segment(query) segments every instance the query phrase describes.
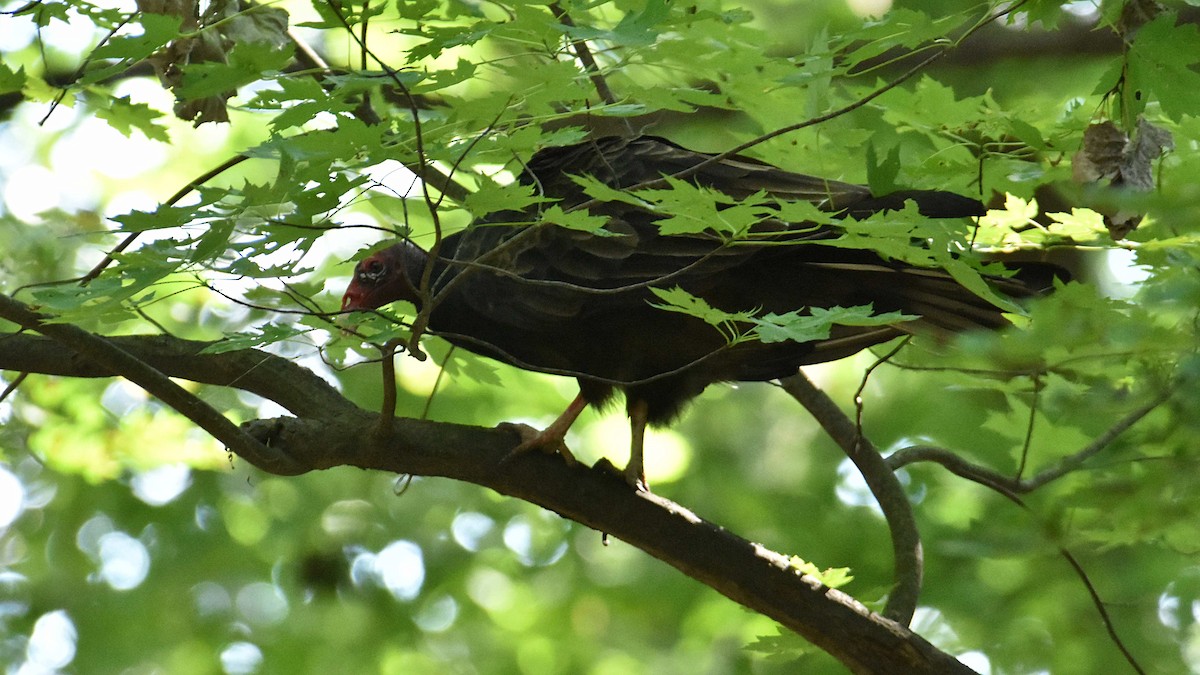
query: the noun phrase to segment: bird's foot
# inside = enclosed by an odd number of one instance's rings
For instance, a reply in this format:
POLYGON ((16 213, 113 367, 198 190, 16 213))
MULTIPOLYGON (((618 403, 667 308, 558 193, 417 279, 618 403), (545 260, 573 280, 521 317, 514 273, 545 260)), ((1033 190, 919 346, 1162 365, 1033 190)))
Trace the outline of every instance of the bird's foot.
POLYGON ((567 447, 563 435, 556 433, 550 428, 540 431, 526 424, 505 422, 497 426, 498 429, 506 429, 514 432, 523 440, 503 458, 501 462, 507 462, 519 455, 534 451, 561 455, 568 466, 573 466, 579 463, 567 447))
POLYGON ((622 471, 622 475, 626 483, 630 485, 636 491, 650 492, 649 486, 646 480, 643 469, 640 465, 635 467, 631 463, 622 471))
POLYGON ((643 473, 639 467, 634 467, 628 466, 624 469, 617 469, 615 465, 607 458, 600 458, 593 467, 593 469, 620 479, 635 490, 649 493, 650 489, 643 473))

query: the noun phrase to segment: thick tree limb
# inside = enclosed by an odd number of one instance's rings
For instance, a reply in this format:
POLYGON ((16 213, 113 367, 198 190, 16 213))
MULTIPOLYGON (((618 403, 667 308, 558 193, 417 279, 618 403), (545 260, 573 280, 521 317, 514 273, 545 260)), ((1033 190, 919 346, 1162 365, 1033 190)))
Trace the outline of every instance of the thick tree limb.
MULTIPOLYGON (((837 658, 855 673, 969 673, 974 672, 900 624, 873 613, 850 597, 790 568, 787 557, 747 541, 656 495, 632 491, 618 476, 577 465, 570 468, 560 458, 532 453, 504 461, 520 439, 510 431, 397 418, 388 432, 381 431, 378 414, 357 408, 314 374, 279 357, 252 350, 238 350, 217 354, 200 354, 205 344, 158 336, 103 338, 66 325, 37 324, 39 330, 55 333, 62 327, 84 335, 62 340, 17 333, 0 334, 0 369, 78 377, 126 376, 135 381, 140 370, 127 361, 103 356, 116 351, 161 375, 238 388, 275 400, 302 417, 250 421, 241 427, 258 445, 287 456, 284 474, 346 465, 405 474, 446 477, 471 482, 536 504, 634 545, 747 607, 775 619, 837 658)), ((279 467, 257 464, 269 472, 279 467)))
MULTIPOLYGON (((276 402, 298 416, 319 419, 335 418, 359 410, 332 386, 310 371, 284 358, 256 350, 246 349, 210 354, 201 353, 203 349, 217 343, 193 341, 166 336, 121 336, 101 339, 165 375, 204 384, 234 387, 276 402)), ((71 350, 51 338, 26 334, 0 333, 0 369, 19 370, 26 368, 33 373, 83 378, 103 378, 123 375, 120 371, 71 350)))
POLYGON ((104 366, 132 381, 198 425, 233 451, 260 467, 282 474, 301 472, 291 458, 258 442, 201 400, 172 381, 164 374, 103 338, 66 323, 49 323, 51 318, 34 312, 27 306, 4 295, 0 295, 0 317, 16 323, 29 330, 35 330, 58 342, 61 346, 104 366))

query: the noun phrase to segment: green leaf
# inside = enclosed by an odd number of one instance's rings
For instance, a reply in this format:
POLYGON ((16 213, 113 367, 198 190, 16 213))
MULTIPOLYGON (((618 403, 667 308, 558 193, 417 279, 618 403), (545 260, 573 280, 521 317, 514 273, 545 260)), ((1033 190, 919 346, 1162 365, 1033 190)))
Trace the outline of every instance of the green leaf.
POLYGON ((944 261, 944 269, 958 283, 973 293, 1005 311, 1021 315, 1024 311, 1008 297, 998 294, 988 285, 980 272, 960 259, 951 259, 944 261))
POLYGON ((739 200, 725 193, 668 176, 664 178, 670 187, 666 189, 649 189, 636 191, 636 196, 651 204, 654 212, 661 217, 654 222, 663 235, 681 235, 714 232, 732 237, 742 237, 748 234, 753 226, 776 215, 773 201, 761 192, 739 200))
POLYGON ((147 138, 163 142, 170 142, 166 127, 153 121, 164 115, 146 104, 138 103, 131 103, 129 97, 123 97, 108 100, 106 106, 98 106, 95 111, 97 117, 106 121, 112 127, 128 138, 135 128, 142 132, 147 138))
POLYGON ((408 50, 407 61, 413 63, 441 56, 444 51, 459 47, 473 45, 492 34, 496 27, 493 22, 479 22, 468 28, 459 25, 441 27, 424 24, 413 30, 403 30, 399 32, 430 38, 424 43, 413 46, 408 50))
POLYGON ((1026 200, 1010 193, 1006 195, 1004 209, 989 209, 986 215, 981 218, 976 243, 985 247, 1003 247, 1020 246, 1030 244, 1041 244, 1045 239, 1045 232, 1033 219, 1039 215, 1039 208, 1036 199, 1026 200))
POLYGON ((1127 85, 1133 92, 1125 99, 1135 98, 1141 106, 1132 113, 1138 113, 1150 94, 1158 99, 1164 112, 1173 120, 1180 121, 1184 115, 1196 115, 1200 108, 1200 74, 1195 69, 1200 60, 1200 31, 1195 24, 1175 25, 1176 17, 1173 13, 1165 13, 1139 29, 1128 54, 1128 76, 1127 85))
POLYGON ((847 36, 859 45, 848 53, 850 68, 876 58, 898 47, 913 48, 918 47, 927 42, 946 37, 962 20, 961 15, 949 14, 938 19, 934 19, 922 12, 910 9, 894 8, 881 19, 869 22, 864 28, 847 36))
POLYGON ((145 12, 138 15, 143 31, 140 35, 122 35, 114 37, 97 47, 91 54, 92 60, 116 59, 126 62, 143 60, 163 46, 180 36, 181 18, 178 16, 145 12))
POLYGON ((232 221, 223 219, 216 222, 202 235, 193 250, 190 259, 194 262, 201 262, 213 259, 225 252, 234 230, 232 221))
POLYGON ((1049 146, 1039 129, 1028 122, 1022 119, 1015 117, 1010 117, 1007 121, 1012 134, 1023 143, 1031 148, 1039 150, 1047 150, 1049 146))
POLYGON ((823 308, 817 307, 805 308, 782 314, 770 313, 752 319, 757 337, 764 343, 792 341, 801 343, 828 339, 833 325, 860 326, 884 326, 914 320, 920 317, 907 315, 899 311, 880 314, 875 314, 871 304, 859 306, 823 308))
POLYGON ((11 70, 7 64, 0 62, 0 94, 19 91, 26 85, 27 77, 23 66, 18 67, 16 71, 11 70))
POLYGON ((178 97, 191 100, 220 95, 264 78, 265 74, 275 73, 285 67, 292 57, 292 49, 282 49, 265 42, 235 44, 228 57, 228 63, 213 62, 191 63, 182 67, 183 73, 182 84, 175 89, 178 97))
POLYGON ((668 289, 650 287, 650 291, 664 302, 660 304, 650 303, 656 308, 689 315, 700 319, 720 330, 731 343, 741 336, 735 324, 753 319, 753 312, 730 313, 712 307, 704 300, 691 294, 679 287, 668 289))
POLYGON ((534 204, 543 203, 549 200, 535 193, 536 186, 515 182, 505 185, 501 185, 489 180, 482 182, 478 189, 467 197, 466 206, 476 218, 492 213, 502 211, 520 211, 534 204))
POLYGON ((600 40, 627 47, 639 47, 653 44, 657 38, 670 14, 670 6, 667 0, 646 0, 645 4, 640 10, 627 12, 614 28, 606 29, 580 24, 574 26, 560 25, 559 29, 574 39, 583 40, 600 40))
POLYGON ((608 230, 603 229, 609 220, 606 216, 592 214, 584 210, 578 210, 566 212, 556 203, 543 210, 540 214, 541 221, 554 224, 564 228, 589 232, 599 236, 607 236, 611 234, 608 230))
POLYGON ((652 208, 652 204, 648 201, 628 192, 613 188, 589 175, 582 176, 570 176, 571 180, 580 185, 588 196, 601 201, 626 203, 641 208, 652 208))
POLYGON ((847 584, 855 578, 850 574, 850 568, 846 567, 838 568, 827 568, 823 571, 813 563, 804 560, 797 556, 792 556, 789 561, 790 567, 799 572, 817 578, 821 583, 830 588, 838 588, 847 584))
POLYGON ((119 231, 126 232, 139 232, 176 227, 190 223, 197 216, 197 210, 195 206, 176 207, 163 205, 151 212, 139 211, 135 210, 125 214, 112 217, 114 221, 119 223, 123 226, 119 231))
POLYGON ((1048 213, 1047 215, 1053 222, 1047 228, 1048 233, 1064 240, 1069 240, 1078 243, 1102 243, 1111 238, 1105 225, 1103 215, 1090 209, 1082 208, 1072 208, 1071 213, 1048 213))
POLYGON ((129 64, 145 60, 168 43, 180 36, 181 17, 144 12, 138 15, 143 31, 141 35, 118 35, 99 46, 91 53, 90 64, 102 64, 88 70, 80 80, 80 84, 92 84, 103 81, 127 69, 129 64), (104 63, 110 59, 113 63, 104 63))
POLYGON ((880 195, 885 195, 897 190, 898 186, 896 182, 901 166, 899 146, 893 146, 888 152, 886 158, 881 161, 878 158, 875 143, 867 143, 867 169, 868 183, 873 194, 880 195))
POLYGON ((238 350, 255 348, 286 341, 311 332, 311 329, 303 326, 293 325, 265 324, 255 330, 228 334, 222 340, 212 343, 201 350, 201 354, 218 354, 238 350))

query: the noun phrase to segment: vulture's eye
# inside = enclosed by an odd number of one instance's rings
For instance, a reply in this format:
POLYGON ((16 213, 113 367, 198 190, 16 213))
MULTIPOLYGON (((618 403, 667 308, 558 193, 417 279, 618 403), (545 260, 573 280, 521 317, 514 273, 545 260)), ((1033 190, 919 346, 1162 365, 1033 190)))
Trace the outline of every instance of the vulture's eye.
POLYGON ((383 262, 377 259, 368 259, 361 264, 358 276, 361 281, 376 283, 382 279, 386 272, 386 268, 383 262))

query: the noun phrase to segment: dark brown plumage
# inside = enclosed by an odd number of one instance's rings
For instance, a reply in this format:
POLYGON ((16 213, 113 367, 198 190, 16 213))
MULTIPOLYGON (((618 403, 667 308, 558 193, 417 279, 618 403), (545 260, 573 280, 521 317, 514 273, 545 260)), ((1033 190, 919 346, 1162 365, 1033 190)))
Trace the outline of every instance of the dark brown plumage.
MULTIPOLYGON (((839 359, 867 347, 925 327, 946 331, 1006 325, 1001 310, 964 288, 944 272, 887 261, 871 251, 810 243, 837 238, 839 228, 767 219, 754 226, 755 239, 734 244, 712 232, 675 236, 661 235, 650 210, 614 200, 592 205, 589 212, 607 217, 607 237, 550 225, 527 227, 535 211, 492 214, 463 231, 444 238, 431 270, 428 294, 418 292, 430 256, 406 241, 361 260, 343 300, 343 309, 368 309, 399 299, 422 305, 422 298, 435 298, 428 318, 430 331, 467 350, 526 369, 576 376, 582 392, 558 421, 525 445, 561 447, 561 437, 586 404, 601 405, 623 390, 632 422, 633 446, 625 477, 634 485, 641 481, 641 440, 646 425, 670 422, 685 403, 716 381, 769 381, 796 373, 797 366, 839 359), (722 310, 785 313, 799 309, 872 305, 877 313, 901 311, 922 319, 885 326, 834 326, 828 339, 800 343, 747 341, 731 346, 718 330, 697 318, 657 308, 649 287, 681 288, 722 310)), ((929 218, 982 215, 981 203, 949 192, 912 190, 875 198, 865 187, 794 174, 746 157, 733 157, 700 167, 685 180, 741 199, 762 192, 777 201, 808 201, 827 211, 857 217, 898 208, 910 199, 929 218)), ((654 137, 609 138, 537 152, 520 177, 567 210, 590 200, 571 175, 589 175, 618 190, 694 168, 711 157, 654 137)), ((1035 291, 1016 278, 990 280, 1000 293, 1020 297, 1035 291)))

